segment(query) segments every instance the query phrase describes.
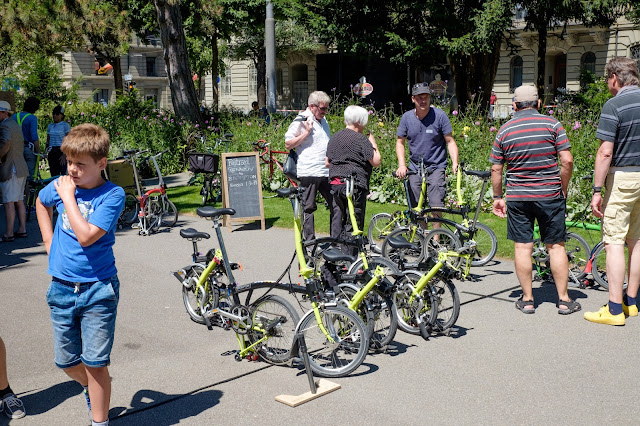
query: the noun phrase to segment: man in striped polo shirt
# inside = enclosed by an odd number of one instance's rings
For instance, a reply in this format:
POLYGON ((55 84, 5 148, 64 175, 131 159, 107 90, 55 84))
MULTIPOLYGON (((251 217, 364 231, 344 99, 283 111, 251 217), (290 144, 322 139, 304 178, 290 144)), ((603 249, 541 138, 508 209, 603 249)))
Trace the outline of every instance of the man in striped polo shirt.
POLYGON ((566 236, 565 217, 567 187, 572 173, 573 163, 569 141, 561 124, 555 118, 537 113, 541 106, 535 86, 519 86, 514 93, 514 117, 500 128, 495 139, 490 158, 492 164, 492 181, 494 196, 493 213, 502 218, 508 213, 508 225, 507 238, 515 242, 515 270, 522 289, 522 296, 516 303, 516 307, 523 312, 530 314, 536 312, 532 289, 532 261, 534 221, 538 221, 541 237, 549 253, 551 268, 558 295, 558 313, 566 315, 581 310, 580 304, 570 299, 567 292, 568 276, 568 261, 564 246, 566 236), (506 179, 507 183, 507 204, 503 197, 502 179, 503 167, 507 163, 506 179), (558 160, 563 167, 558 167, 558 160))
POLYGON ((599 218, 603 218, 602 234, 606 252, 606 264, 609 289, 609 302, 597 312, 585 312, 584 318, 593 322, 612 325, 625 325, 625 315, 638 316, 636 300, 640 279, 640 197, 640 94, 638 69, 635 60, 623 57, 613 57, 606 66, 605 71, 609 91, 614 97, 605 103, 602 110, 596 134, 601 143, 596 156, 593 195, 591 203, 593 214, 599 218), (625 265, 624 246, 625 240, 628 246, 629 279, 626 294, 623 295, 623 284, 625 276, 625 265), (606 190, 603 198, 601 193, 603 184, 606 190))

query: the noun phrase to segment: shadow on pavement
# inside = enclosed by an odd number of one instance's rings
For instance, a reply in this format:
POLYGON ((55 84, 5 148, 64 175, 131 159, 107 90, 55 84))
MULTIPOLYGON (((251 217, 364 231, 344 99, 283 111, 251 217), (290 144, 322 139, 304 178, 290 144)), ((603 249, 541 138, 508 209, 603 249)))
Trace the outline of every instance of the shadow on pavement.
MULTIPOLYGON (((553 282, 545 281, 539 287, 535 287, 532 289, 534 300, 535 308, 546 302, 555 305, 558 300, 557 290, 555 285, 553 282)), ((582 291, 569 287, 568 292, 569 297, 573 300, 586 299, 588 296, 582 291)), ((508 297, 513 298, 514 303, 522 294, 522 290, 519 287, 511 292, 508 297)))
POLYGON ((119 407, 112 408, 109 413, 110 423, 135 424, 171 425, 178 424, 181 420, 196 416, 219 403, 223 393, 217 389, 186 394, 166 394, 162 392, 144 389, 135 393, 131 402, 131 408, 119 407), (179 401, 180 403, 170 404, 179 401))
MULTIPOLYGON (((26 395, 22 394, 18 395, 23 402, 28 415, 35 415, 44 413, 56 407, 68 399, 80 395, 82 388, 76 381, 67 381, 52 386, 46 389, 42 389, 26 395)), ((84 398, 78 399, 79 403, 85 404, 84 398)))

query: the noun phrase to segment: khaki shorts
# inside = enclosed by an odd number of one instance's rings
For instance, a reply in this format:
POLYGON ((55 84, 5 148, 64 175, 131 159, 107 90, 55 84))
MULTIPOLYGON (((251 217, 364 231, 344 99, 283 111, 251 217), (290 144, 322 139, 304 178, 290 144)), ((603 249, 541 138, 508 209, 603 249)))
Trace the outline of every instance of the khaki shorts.
POLYGON ((604 215, 602 231, 603 235, 603 242, 610 244, 624 244, 626 239, 640 239, 640 172, 616 172, 607 175, 606 182, 606 192, 603 203, 604 209, 604 215))

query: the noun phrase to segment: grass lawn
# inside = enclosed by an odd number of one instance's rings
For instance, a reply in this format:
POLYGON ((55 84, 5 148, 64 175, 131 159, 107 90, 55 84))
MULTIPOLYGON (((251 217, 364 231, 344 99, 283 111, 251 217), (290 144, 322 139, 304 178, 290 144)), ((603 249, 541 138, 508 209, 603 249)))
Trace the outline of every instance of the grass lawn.
MULTIPOLYGON (((289 228, 293 227, 292 209, 289 200, 273 197, 274 193, 264 192, 264 210, 266 223, 272 226, 283 228, 289 228)), ((196 214, 196 210, 201 204, 200 187, 195 185, 179 187, 168 188, 168 194, 179 210, 180 214, 196 214)), ((480 221, 493 229, 498 238, 498 249, 496 257, 500 258, 513 259, 514 244, 506 239, 506 219, 501 219, 490 213, 481 213, 480 221)), ((400 208, 407 208, 392 204, 382 204, 368 201, 367 206, 365 224, 365 233, 368 228, 369 220, 373 215, 382 212, 392 213, 400 208)), ((318 233, 330 234, 329 223, 329 211, 321 202, 315 214, 315 225, 318 233)), ((221 206, 218 202, 215 207, 221 206)))

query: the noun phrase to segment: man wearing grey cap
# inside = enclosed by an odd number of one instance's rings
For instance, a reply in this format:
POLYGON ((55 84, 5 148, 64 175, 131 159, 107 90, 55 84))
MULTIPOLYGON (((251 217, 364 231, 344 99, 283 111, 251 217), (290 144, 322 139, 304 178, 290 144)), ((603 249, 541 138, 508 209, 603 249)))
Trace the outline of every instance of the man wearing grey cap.
MULTIPOLYGON (((430 105, 431 93, 428 83, 423 82, 413 85, 411 98, 416 108, 403 114, 397 130, 396 153, 399 165, 396 174, 399 178, 404 178, 408 170, 419 171, 421 162, 427 168, 436 169, 428 176, 428 201, 430 207, 444 207, 445 189, 446 189, 445 172, 447 165, 447 149, 451 158, 454 174, 457 170, 458 164, 458 147, 452 135, 453 130, 449 119, 446 113, 440 109, 430 105), (408 139, 409 149, 409 167, 406 163, 405 144, 408 139)), ((411 189, 409 194, 411 206, 415 207, 419 198, 421 187, 421 177, 417 174, 408 176, 411 189)))
POLYGON ((497 133, 489 160, 492 164, 492 181, 494 196, 493 213, 504 218, 508 212, 507 227, 507 238, 515 242, 515 264, 516 274, 522 289, 522 296, 516 303, 516 308, 524 313, 531 314, 536 312, 532 289, 532 273, 533 230, 536 219, 540 229, 541 239, 548 251, 551 269, 558 295, 557 309, 559 314, 566 315, 581 310, 580 304, 570 299, 567 292, 568 276, 568 260, 564 246, 566 237, 565 214, 567 189, 573 166, 570 144, 562 125, 555 118, 537 113, 540 103, 536 87, 528 85, 515 89, 513 106, 515 111, 513 118, 503 125, 497 133), (504 163, 507 163, 506 180, 506 204, 503 195, 502 175, 504 163), (563 167, 558 168, 558 159, 563 167))

